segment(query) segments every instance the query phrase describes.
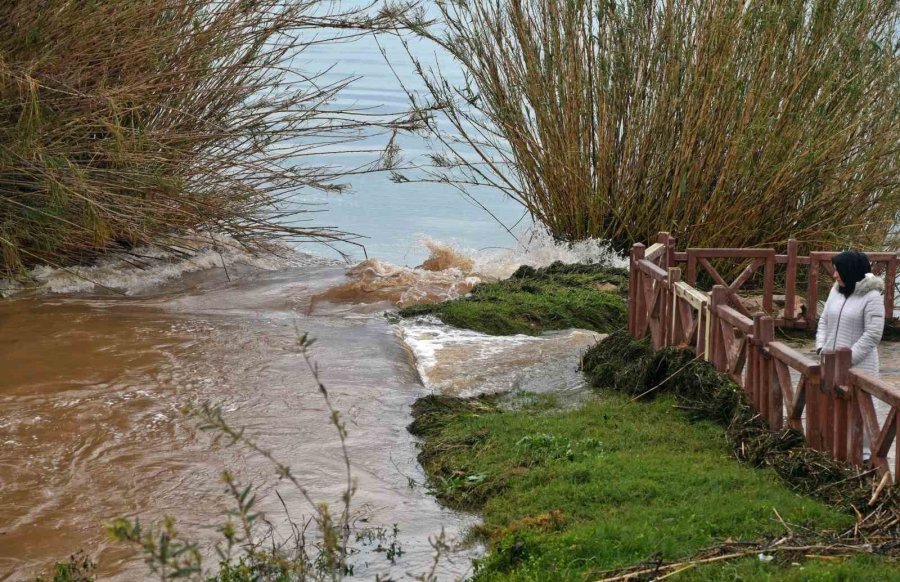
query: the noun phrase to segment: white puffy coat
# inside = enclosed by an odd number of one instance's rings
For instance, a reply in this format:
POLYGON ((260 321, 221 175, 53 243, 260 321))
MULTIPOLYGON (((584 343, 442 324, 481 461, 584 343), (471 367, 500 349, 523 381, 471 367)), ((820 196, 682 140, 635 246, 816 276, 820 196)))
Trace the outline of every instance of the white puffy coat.
POLYGON ((847 297, 839 293, 837 283, 832 288, 818 323, 816 339, 816 349, 828 352, 834 351, 839 348, 848 347, 852 349, 852 366, 876 376, 879 374, 879 362, 877 348, 882 336, 885 318, 885 311, 883 295, 884 284, 883 280, 870 273, 858 282, 852 295, 847 297))

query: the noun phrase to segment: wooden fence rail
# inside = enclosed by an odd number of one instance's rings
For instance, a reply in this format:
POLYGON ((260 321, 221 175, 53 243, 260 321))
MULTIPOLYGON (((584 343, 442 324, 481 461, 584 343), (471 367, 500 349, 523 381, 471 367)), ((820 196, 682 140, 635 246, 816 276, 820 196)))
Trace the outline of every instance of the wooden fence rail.
MULTIPOLYGON (((636 243, 631 250, 628 324, 631 335, 636 338, 649 337, 655 349, 673 345, 689 348, 700 354, 718 370, 731 376, 745 391, 759 413, 775 431, 787 426, 803 433, 808 446, 861 466, 866 452, 884 480, 895 482, 900 474, 900 462, 895 455, 893 468, 889 463, 891 448, 900 452, 900 389, 851 367, 851 353, 848 347, 815 360, 774 339, 776 328, 816 329, 820 271, 831 274, 833 252, 812 252, 807 256, 798 256, 798 241, 789 241, 786 255, 779 255, 772 249, 691 249, 676 253, 674 237, 662 232, 650 247, 636 243), (762 268, 762 282, 757 310, 750 309, 740 292, 762 268), (776 265, 785 265, 782 314, 776 312, 776 265), (740 261, 732 271, 740 274, 728 283, 713 263, 725 260, 740 261), (704 271, 715 284, 708 293, 696 288, 699 271, 704 271), (808 267, 805 297, 797 294, 798 269, 808 267), (679 264, 686 266, 685 281, 679 264)), ((868 253, 875 272, 886 276, 885 309, 887 319, 893 318, 898 255, 891 253, 868 253)))

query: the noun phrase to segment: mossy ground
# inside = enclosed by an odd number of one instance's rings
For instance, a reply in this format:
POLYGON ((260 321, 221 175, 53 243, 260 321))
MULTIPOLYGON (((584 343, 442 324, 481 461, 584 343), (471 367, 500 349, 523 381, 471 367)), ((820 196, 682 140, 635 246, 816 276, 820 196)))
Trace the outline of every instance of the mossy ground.
POLYGON ((418 305, 402 309, 398 314, 403 317, 431 314, 450 325, 494 335, 526 334, 535 335, 547 331, 577 327, 607 333, 626 327, 627 321, 626 299, 628 270, 599 265, 566 265, 556 263, 543 269, 522 267, 508 279, 493 283, 484 283, 475 287, 467 297, 442 303, 418 305))
MULTIPOLYGON (((413 431, 424 438, 420 459, 431 479, 431 487, 441 501, 457 509, 480 510, 485 522, 474 532, 488 542, 489 554, 477 565, 476 580, 580 580, 599 577, 601 571, 654 559, 677 560, 725 540, 752 541, 784 534, 785 530, 775 511, 788 523, 821 531, 839 531, 854 523, 852 515, 791 491, 771 469, 756 469, 736 463, 720 426, 710 422, 691 422, 673 407, 677 401, 669 394, 650 402, 634 402, 625 394, 609 393, 574 410, 548 410, 545 402, 510 410, 498 404, 497 397, 468 400, 432 396, 418 404, 413 431)), ((803 561, 800 566, 745 560, 730 564, 696 569, 691 576, 715 580, 769 576, 790 578, 799 572, 828 574, 868 572, 876 563, 882 576, 900 572, 891 561, 865 557, 835 569, 835 564, 803 561)))

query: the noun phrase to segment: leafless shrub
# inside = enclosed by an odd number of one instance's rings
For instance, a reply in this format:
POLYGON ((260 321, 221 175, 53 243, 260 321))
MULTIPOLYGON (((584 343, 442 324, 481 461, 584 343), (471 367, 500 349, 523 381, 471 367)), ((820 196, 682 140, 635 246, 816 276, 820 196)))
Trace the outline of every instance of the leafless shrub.
POLYGON ((319 74, 297 70, 305 47, 396 26, 398 16, 417 22, 410 3, 344 10, 327 0, 146 0, 134 1, 6 0, 0 4, 0 269, 15 273, 38 262, 55 265, 88 260, 109 248, 127 249, 149 242, 181 253, 192 245, 186 238, 213 231, 230 235, 240 244, 254 247, 278 237, 327 242, 348 237, 336 228, 306 225, 316 208, 296 203, 296 193, 306 190, 340 191, 339 169, 305 164, 305 155, 358 138, 361 131, 377 126, 392 130, 408 122, 357 115, 335 108, 333 98, 350 80, 327 82, 319 74))
POLYGON ((609 238, 622 248, 669 230, 686 246, 733 247, 784 243, 790 236, 822 247, 849 244, 870 248, 881 247, 900 210, 900 65, 897 42, 900 37, 900 4, 895 1, 801 0, 781 2, 714 0, 625 0, 517 0, 509 2, 460 0, 438 2, 444 24, 441 28, 412 27, 454 55, 467 74, 463 86, 453 86, 439 72, 415 63, 428 88, 428 99, 409 93, 435 138, 451 153, 469 152, 469 159, 448 169, 443 161, 464 156, 443 156, 425 180, 449 180, 465 188, 489 184, 511 195, 560 239, 609 238), (452 133, 438 127, 433 113, 452 126, 452 133))

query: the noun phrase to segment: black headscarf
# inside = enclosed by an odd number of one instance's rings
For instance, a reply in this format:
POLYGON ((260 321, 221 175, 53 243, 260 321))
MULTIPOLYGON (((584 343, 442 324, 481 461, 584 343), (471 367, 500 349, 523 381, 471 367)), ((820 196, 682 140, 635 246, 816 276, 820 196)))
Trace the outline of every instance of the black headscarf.
POLYGON ((871 265, 867 255, 859 251, 853 250, 849 250, 840 253, 832 258, 832 262, 841 278, 844 286, 839 286, 838 292, 848 297, 855 291, 856 284, 864 278, 866 274, 871 272, 871 265))

